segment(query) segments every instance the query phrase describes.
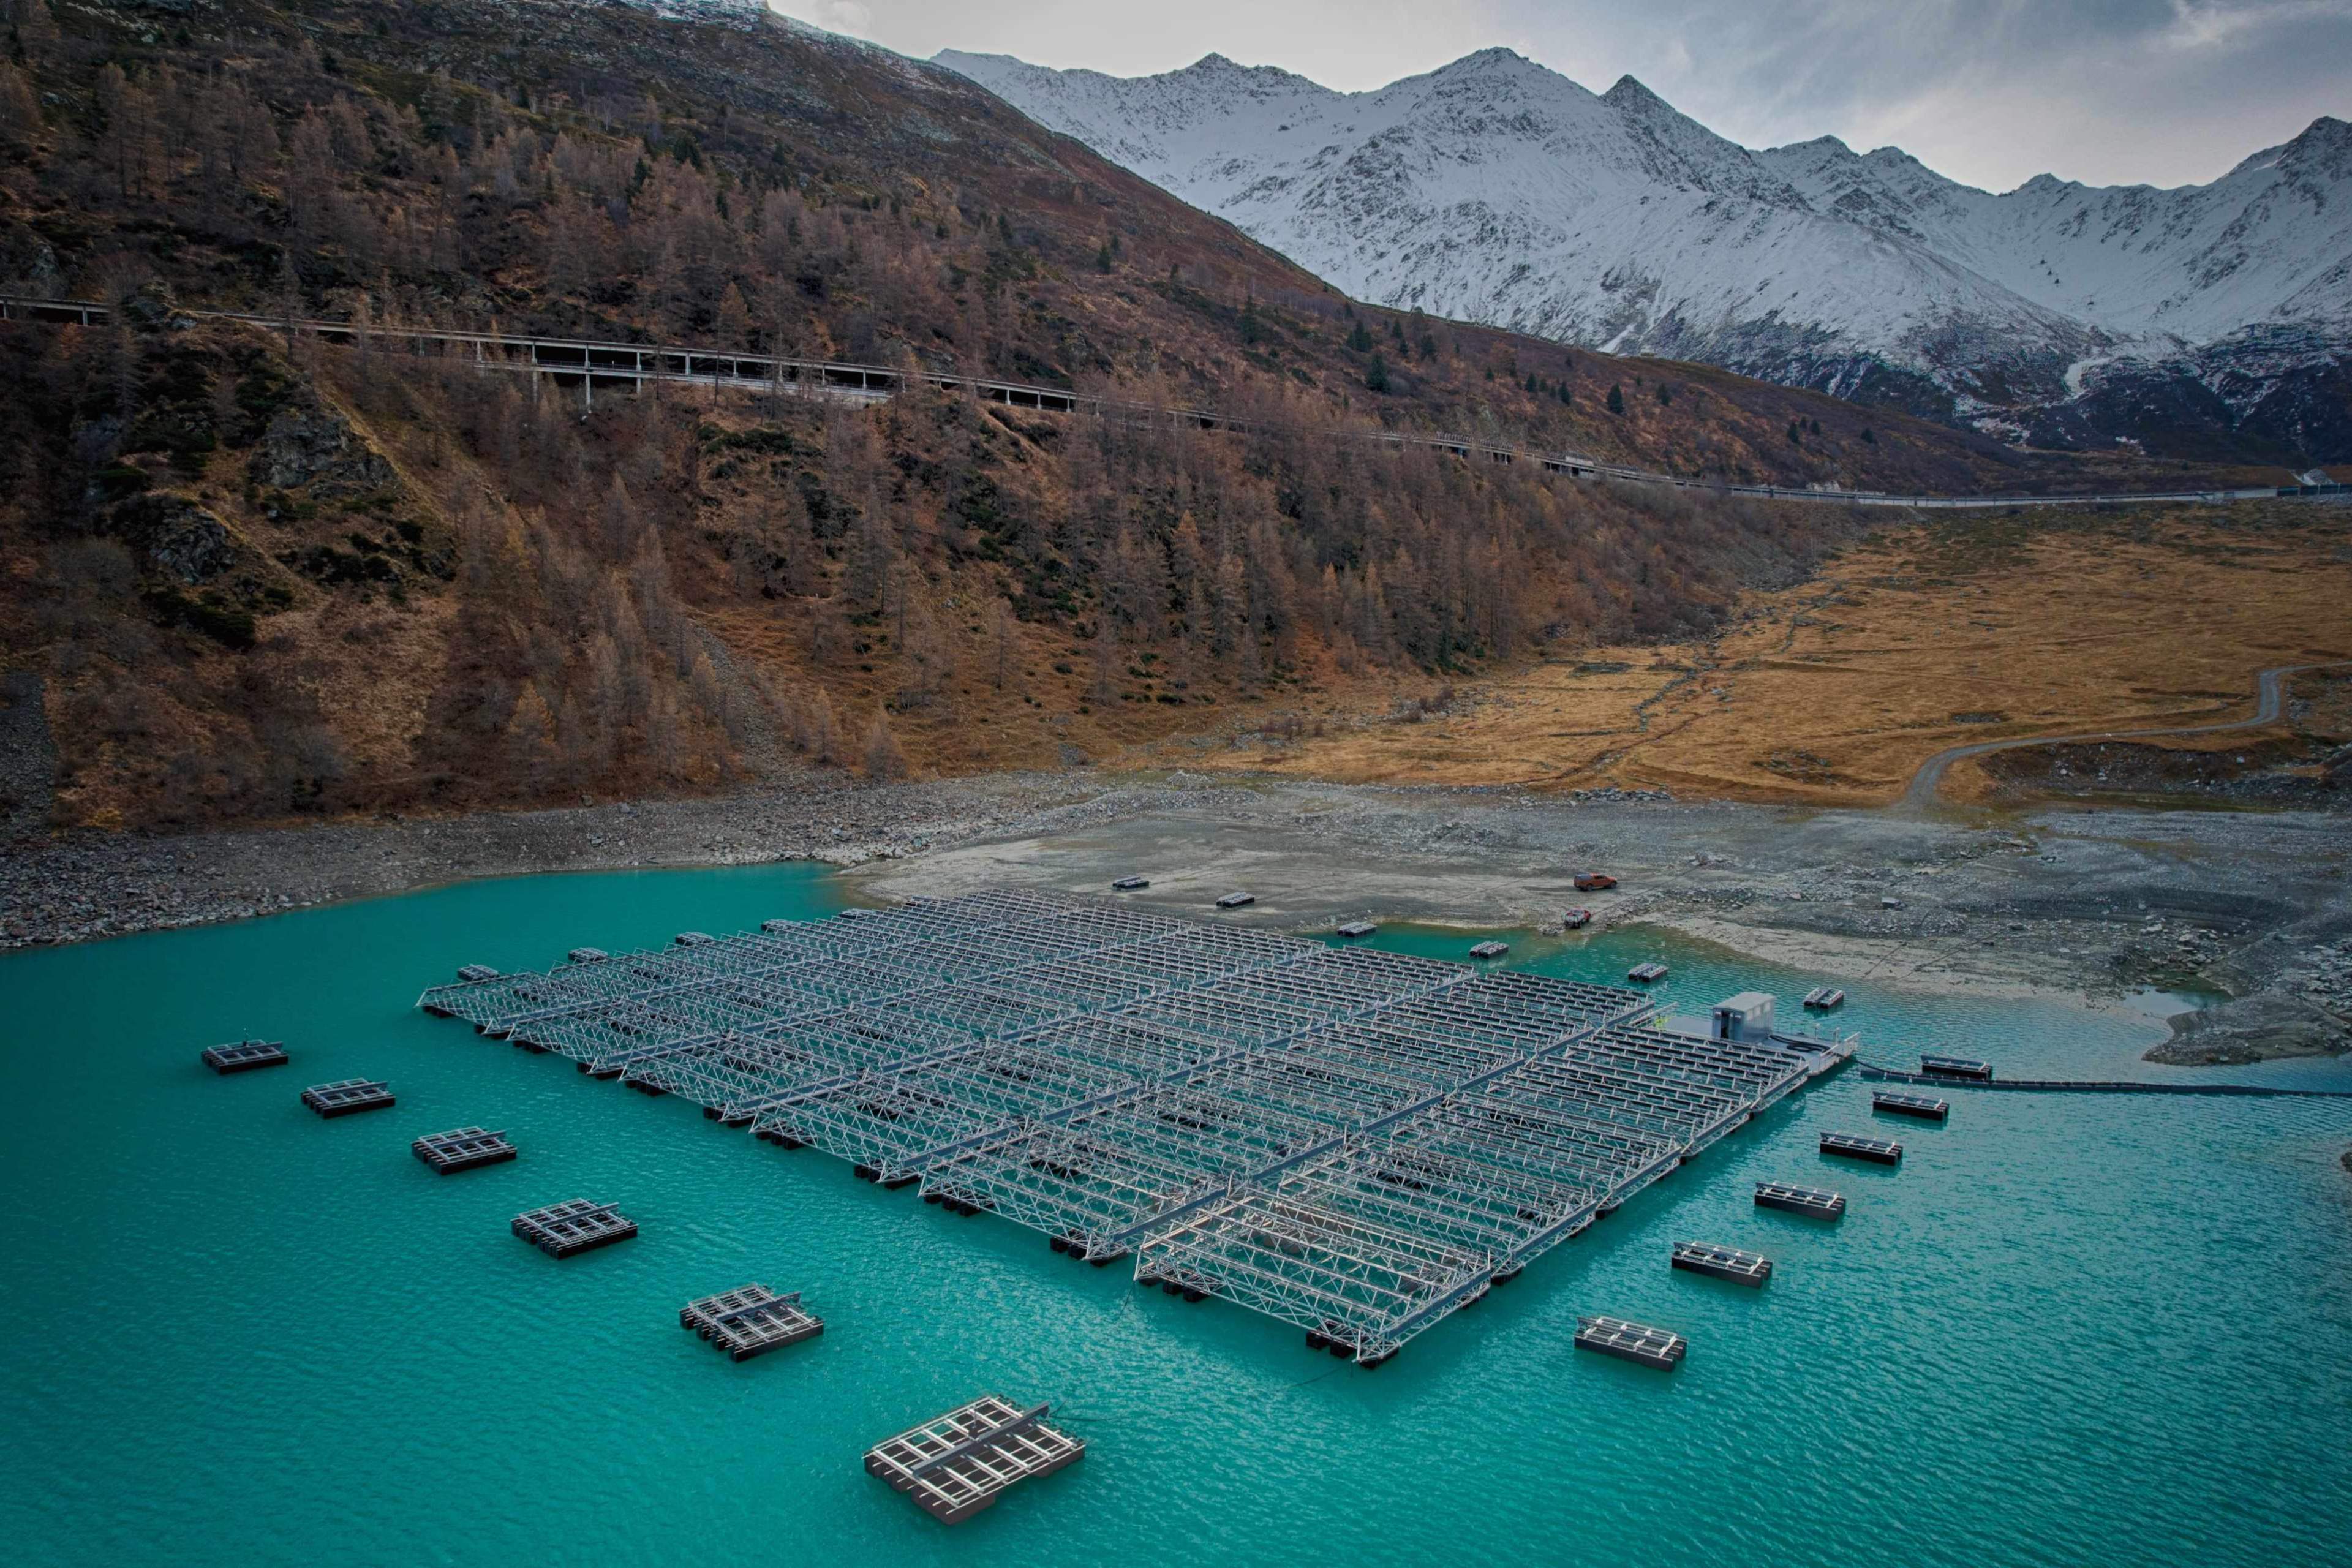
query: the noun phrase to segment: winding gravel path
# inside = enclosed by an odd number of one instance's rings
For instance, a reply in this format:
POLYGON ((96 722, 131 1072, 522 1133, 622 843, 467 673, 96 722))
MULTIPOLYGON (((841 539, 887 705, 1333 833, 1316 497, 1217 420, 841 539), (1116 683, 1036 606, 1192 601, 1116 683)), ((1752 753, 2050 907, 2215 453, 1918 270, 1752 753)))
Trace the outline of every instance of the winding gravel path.
POLYGON ((2352 666, 2352 661, 2331 661, 2264 669, 2259 676, 2257 711, 2252 718, 2198 725, 2024 737, 1969 744, 1944 750, 1923 762, 1899 803, 1906 808, 1922 809, 1937 805, 1941 782, 1949 765, 1962 759, 2011 750, 2057 744, 2198 735, 2257 728, 2276 722, 2283 711, 2285 678, 2308 671, 2352 666))

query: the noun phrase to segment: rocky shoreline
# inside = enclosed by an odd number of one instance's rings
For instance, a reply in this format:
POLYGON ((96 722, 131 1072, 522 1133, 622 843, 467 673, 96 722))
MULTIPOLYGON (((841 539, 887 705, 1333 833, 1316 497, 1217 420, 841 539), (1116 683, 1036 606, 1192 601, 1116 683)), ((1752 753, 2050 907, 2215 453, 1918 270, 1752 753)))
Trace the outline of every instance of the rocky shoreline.
POLYGON ((1570 907, 1591 907, 1600 925, 1654 923, 1832 980, 1871 978, 1928 991, 2119 999, 2137 990, 2213 992, 2230 999, 2182 1016, 2148 1059, 2175 1065, 2237 1063, 2352 1049, 2352 897, 2341 874, 2340 818, 2320 814, 2045 810, 2034 813, 1822 811, 1661 799, 1541 796, 1516 789, 1385 789, 1222 775, 1118 774, 1078 770, 878 785, 816 772, 740 795, 440 818, 383 819, 162 836, 94 834, 18 840, 0 857, 0 950, 230 920, 474 878, 558 871, 818 860, 848 868, 858 894, 879 900, 1014 880, 1091 890, 1139 866, 1150 868, 1153 899, 1189 908, 1238 886, 1258 893, 1252 921, 1308 931, 1360 916, 1542 928, 1570 907), (1591 868, 1621 877, 1617 891, 1580 895, 1571 876, 1591 868))

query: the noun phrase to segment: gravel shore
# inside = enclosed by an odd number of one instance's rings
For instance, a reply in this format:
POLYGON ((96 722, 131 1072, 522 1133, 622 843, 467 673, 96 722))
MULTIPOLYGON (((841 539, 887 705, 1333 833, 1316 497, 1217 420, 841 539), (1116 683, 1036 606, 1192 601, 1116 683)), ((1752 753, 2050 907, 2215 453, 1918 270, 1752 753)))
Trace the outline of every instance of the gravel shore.
POLYGON ((1834 811, 1604 797, 1572 800, 1507 790, 1410 790, 1189 774, 1118 775, 1083 771, 881 785, 816 773, 743 795, 546 811, 209 832, 22 838, 0 855, 0 949, 226 920, 471 878, 551 871, 816 859, 848 868, 856 894, 877 901, 1009 882, 1095 891, 1130 871, 1153 879, 1146 899, 1193 912, 1227 890, 1253 891, 1252 922, 1305 931, 1358 917, 1538 929, 1583 906, 1605 924, 1656 923, 1834 980, 1873 978, 1927 990, 2116 997, 2140 987, 2223 992, 2235 1000, 2184 1016, 2156 1060, 2231 1062, 2352 1049, 2352 842, 2339 813, 2050 809, 2028 813, 1834 811), (1571 877, 1590 868, 1620 877, 1615 892, 1577 893, 1571 877))

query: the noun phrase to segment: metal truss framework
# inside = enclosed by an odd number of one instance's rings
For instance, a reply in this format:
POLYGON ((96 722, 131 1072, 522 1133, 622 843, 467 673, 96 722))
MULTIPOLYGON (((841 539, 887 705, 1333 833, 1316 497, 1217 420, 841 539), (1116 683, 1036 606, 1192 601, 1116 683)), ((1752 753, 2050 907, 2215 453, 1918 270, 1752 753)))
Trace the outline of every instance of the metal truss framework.
POLYGON ((926 1199, 992 1211, 1055 1237, 1057 1249, 1100 1264, 1133 1254, 1139 1279, 1226 1299, 1301 1326, 1338 1352, 1373 1364, 1808 1079, 1843 1063, 1851 1043, 1707 1041, 1652 1027, 1654 1004, 1630 991, 1318 943, 1033 891, 994 891, 678 944, 432 988, 418 1005, 530 1048, 569 1056, 586 1073, 694 1100, 709 1116, 788 1147, 816 1146, 892 1186, 920 1180, 926 1199))

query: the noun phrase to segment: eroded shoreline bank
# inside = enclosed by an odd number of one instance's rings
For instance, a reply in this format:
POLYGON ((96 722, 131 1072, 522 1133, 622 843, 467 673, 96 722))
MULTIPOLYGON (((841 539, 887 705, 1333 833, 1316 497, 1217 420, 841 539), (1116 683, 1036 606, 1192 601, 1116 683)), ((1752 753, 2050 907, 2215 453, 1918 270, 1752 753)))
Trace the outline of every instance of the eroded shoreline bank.
POLYGON ((881 785, 816 773, 747 795, 455 817, 21 843, 0 855, 0 950, 235 919, 479 877, 814 859, 845 867, 856 895, 881 900, 1012 881, 1096 891, 1130 871, 1152 877, 1149 900, 1192 909, 1239 888, 1256 894, 1248 921, 1305 931, 1356 917, 1538 930, 1575 906, 1591 909, 1598 926, 1652 923, 1830 980, 1869 978, 1922 991, 2107 1000, 2137 988, 2220 991, 2235 999, 2184 1017, 2152 1058, 2188 1064, 2323 1054, 2352 1047, 2352 852, 2340 815, 2046 809, 2015 816, 1962 810, 1928 816, 1657 801, 1567 800, 1508 790, 1417 790, 1246 778, 1072 772, 881 785), (1580 894, 1571 880, 1583 868, 1617 875, 1619 889, 1580 894))

